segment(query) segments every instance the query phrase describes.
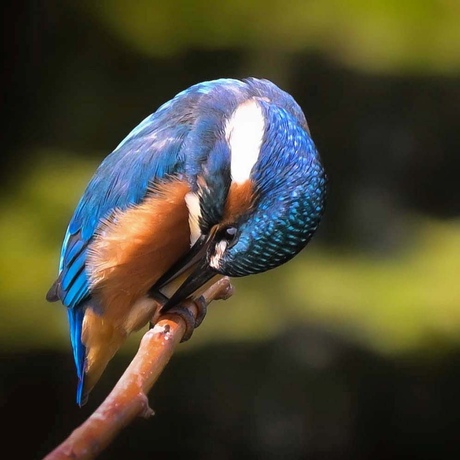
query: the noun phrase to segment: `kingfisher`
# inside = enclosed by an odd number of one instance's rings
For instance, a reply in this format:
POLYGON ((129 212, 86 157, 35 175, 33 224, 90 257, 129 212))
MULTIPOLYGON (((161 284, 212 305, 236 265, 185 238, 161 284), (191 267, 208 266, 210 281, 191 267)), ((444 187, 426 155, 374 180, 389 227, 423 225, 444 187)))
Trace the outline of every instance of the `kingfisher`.
POLYGON ((305 247, 317 229, 324 211, 327 179, 321 159, 312 139, 305 115, 292 96, 268 80, 250 77, 245 79, 223 78, 196 84, 178 94, 145 119, 102 161, 89 182, 71 218, 63 241, 57 278, 47 294, 47 300, 51 302, 60 300, 67 310, 71 342, 78 380, 76 401, 82 407, 109 362, 130 334, 145 327, 162 313, 176 311, 185 300, 198 301, 205 288, 223 276, 240 277, 267 271, 289 261, 305 247))

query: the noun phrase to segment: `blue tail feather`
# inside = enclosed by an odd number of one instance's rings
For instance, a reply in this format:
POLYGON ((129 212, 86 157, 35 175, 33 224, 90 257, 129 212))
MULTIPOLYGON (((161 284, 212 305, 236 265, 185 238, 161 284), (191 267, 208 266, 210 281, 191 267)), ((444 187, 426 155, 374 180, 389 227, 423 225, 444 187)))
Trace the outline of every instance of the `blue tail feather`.
POLYGON ((80 406, 83 405, 85 401, 83 396, 84 376, 86 349, 81 340, 82 324, 85 312, 85 308, 68 308, 68 317, 70 328, 70 335, 74 359, 76 367, 78 379, 77 396, 77 402, 80 406))
POLYGON ((86 403, 88 399, 88 395, 84 390, 84 379, 82 378, 83 379, 79 379, 77 386, 76 400, 77 404, 81 407, 86 403))

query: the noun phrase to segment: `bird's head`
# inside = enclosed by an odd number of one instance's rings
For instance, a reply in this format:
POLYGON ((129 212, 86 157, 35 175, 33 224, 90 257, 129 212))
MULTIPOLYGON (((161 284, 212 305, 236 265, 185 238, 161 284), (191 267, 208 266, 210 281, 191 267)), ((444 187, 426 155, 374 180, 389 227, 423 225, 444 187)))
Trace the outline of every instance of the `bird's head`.
POLYGON ((189 141, 189 149, 200 147, 198 154, 189 152, 186 158, 191 158, 188 168, 192 189, 186 196, 191 237, 191 250, 157 282, 157 289, 185 272, 191 273, 166 305, 166 310, 191 295, 216 274, 237 277, 264 272, 288 261, 304 248, 318 227, 324 208, 326 185, 326 176, 302 111, 292 97, 268 81, 251 79, 245 81, 245 87, 239 88, 228 87, 228 94, 222 91, 215 95, 211 89, 200 102, 203 115, 197 121, 189 141))

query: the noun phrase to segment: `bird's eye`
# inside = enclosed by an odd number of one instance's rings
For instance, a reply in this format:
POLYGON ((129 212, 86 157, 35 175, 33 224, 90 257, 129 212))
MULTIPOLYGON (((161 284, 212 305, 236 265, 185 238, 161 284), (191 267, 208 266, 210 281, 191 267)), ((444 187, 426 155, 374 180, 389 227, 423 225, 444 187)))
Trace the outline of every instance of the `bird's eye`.
POLYGON ((224 229, 223 237, 230 245, 236 238, 237 232, 237 228, 232 226, 229 226, 224 229))

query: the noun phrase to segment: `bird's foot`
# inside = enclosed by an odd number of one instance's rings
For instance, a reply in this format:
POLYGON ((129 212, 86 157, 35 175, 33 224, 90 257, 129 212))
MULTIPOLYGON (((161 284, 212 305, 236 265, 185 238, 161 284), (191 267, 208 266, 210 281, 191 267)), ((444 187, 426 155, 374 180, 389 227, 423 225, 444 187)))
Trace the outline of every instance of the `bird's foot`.
MULTIPOLYGON (((211 286, 199 297, 193 301, 189 300, 184 301, 179 305, 173 307, 162 313, 161 309, 169 300, 164 294, 157 292, 151 294, 152 298, 159 304, 159 315, 164 314, 175 314, 180 316, 185 323, 186 329, 181 342, 184 342, 190 339, 195 328, 199 327, 206 315, 208 305, 215 300, 227 300, 233 293, 233 288, 228 277, 223 277, 211 286)), ((152 328, 158 320, 158 316, 149 323, 152 328)))
POLYGON ((195 306, 197 312, 196 315, 193 314, 190 307, 186 305, 186 303, 173 307, 167 311, 168 314, 175 314, 181 317, 185 324, 186 328, 183 336, 181 342, 184 342, 189 340, 193 334, 193 332, 196 328, 200 326, 206 315, 207 311, 207 303, 204 297, 201 296, 190 303, 195 306))

